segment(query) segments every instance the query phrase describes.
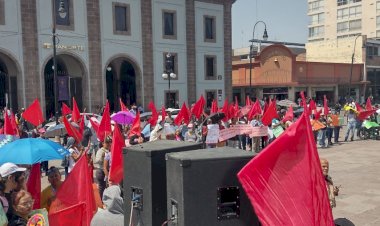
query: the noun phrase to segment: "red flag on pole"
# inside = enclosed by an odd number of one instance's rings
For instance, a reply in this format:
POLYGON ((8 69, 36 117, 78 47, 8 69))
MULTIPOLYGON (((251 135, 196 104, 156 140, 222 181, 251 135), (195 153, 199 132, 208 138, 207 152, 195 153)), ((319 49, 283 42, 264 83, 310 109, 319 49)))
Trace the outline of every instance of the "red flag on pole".
POLYGON ((53 213, 49 214, 49 225, 61 226, 72 225, 86 225, 85 222, 86 204, 82 202, 82 203, 77 204, 57 211, 53 213))
POLYGON ((123 102, 121 98, 119 98, 119 100, 121 111, 128 111, 128 109, 123 102))
POLYGON ((252 103, 249 95, 247 95, 246 98, 245 105, 247 106, 252 105, 252 103))
POLYGON ((22 115, 22 116, 24 119, 32 124, 37 127, 45 121, 43 117, 42 111, 38 99, 35 99, 31 105, 26 109, 22 115))
POLYGON ((252 120, 252 118, 256 115, 262 115, 262 111, 260 103, 258 99, 256 99, 256 101, 252 108, 251 109, 247 116, 248 118, 248 120, 252 120))
POLYGON ((355 102, 356 110, 359 112, 363 110, 359 103, 355 102))
POLYGON ((326 95, 324 95, 324 115, 328 116, 327 115, 329 114, 328 101, 326 97, 326 95))
POLYGON ((64 103, 62 103, 62 109, 61 109, 63 117, 64 116, 72 113, 71 109, 64 103))
POLYGON ((123 162, 122 149, 125 145, 125 142, 123 137, 117 125, 113 131, 113 135, 111 149, 111 161, 112 163, 110 167, 109 176, 109 180, 113 182, 113 184, 117 184, 121 182, 123 178, 123 162))
POLYGON ((218 105, 215 99, 212 101, 211 109, 211 113, 217 113, 218 111, 218 105))
POLYGON ((312 98, 309 103, 309 108, 311 113, 312 111, 317 109, 316 106, 315 102, 312 98))
POLYGON ((293 107, 290 105, 290 108, 289 106, 288 110, 282 120, 282 122, 286 123, 284 122, 288 121, 293 121, 294 117, 293 107))
POLYGON ((157 124, 158 118, 158 113, 156 108, 153 102, 154 101, 151 101, 148 106, 149 110, 150 109, 152 113, 150 120, 149 118, 149 124, 153 127, 157 124))
POLYGON ((373 110, 373 107, 372 106, 370 97, 368 97, 366 103, 366 110, 368 111, 369 110, 373 110))
POLYGON ((140 115, 139 111, 137 111, 136 116, 134 120, 133 124, 130 130, 129 137, 129 138, 134 135, 142 136, 141 135, 141 130, 140 119, 140 115))
POLYGON ((360 111, 357 117, 359 118, 357 119, 364 120, 368 118, 368 117, 376 112, 376 109, 371 109, 373 110, 368 110, 360 111))
POLYGON ((96 206, 94 196, 92 184, 92 171, 88 165, 86 155, 84 155, 77 161, 75 166, 67 178, 62 184, 60 188, 56 194, 56 199, 52 203, 49 210, 49 222, 56 222, 52 225, 60 226, 64 226, 68 216, 67 211, 70 211, 71 215, 68 217, 75 222, 78 218, 82 220, 80 224, 75 224, 71 223, 67 225, 84 225, 89 226, 92 218, 96 210, 96 206), (80 208, 78 206, 84 203, 84 206, 80 208), (78 211, 72 211, 71 207, 73 208, 78 211))
POLYGON ((4 134, 7 135, 16 135, 16 134, 12 126, 11 121, 8 114, 8 110, 6 108, 3 113, 4 123, 3 128, 4 126, 4 134))
POLYGON ((225 122, 229 120, 231 118, 229 108, 228 98, 227 100, 226 98, 222 109, 221 108, 221 113, 222 111, 225 115, 225 116, 222 120, 225 122))
POLYGON ((182 122, 183 119, 185 123, 188 124, 190 120, 190 118, 187 107, 185 103, 186 102, 184 102, 178 114, 174 120, 174 122, 176 125, 180 125, 182 122))
POLYGON ((267 226, 281 225, 302 226, 306 225, 313 226, 327 225, 334 226, 333 218, 326 187, 326 183, 323 176, 319 158, 310 124, 310 120, 304 112, 299 120, 291 126, 278 138, 255 157, 238 173, 238 177, 262 225, 267 226))
POLYGON ((73 105, 72 116, 71 121, 76 122, 78 122, 80 119, 80 112, 75 99, 73 96, 72 101, 73 99, 73 105))
POLYGON ((67 119, 65 115, 63 118, 64 125, 66 129, 68 135, 72 137, 79 143, 82 141, 82 134, 77 129, 73 127, 69 121, 67 119))
POLYGON ((161 110, 161 114, 162 118, 161 120, 164 122, 165 122, 166 116, 167 116, 165 106, 162 106, 161 110))
POLYGON ((81 117, 81 119, 79 125, 79 131, 80 137, 84 138, 83 137, 84 127, 85 119, 83 114, 81 117))
POLYGON ((195 104, 191 112, 192 112, 192 115, 193 113, 198 120, 202 114, 205 103, 205 100, 202 94, 199 99, 195 104))
POLYGON ((98 132, 97 134, 100 141, 103 142, 106 137, 112 133, 111 122, 110 114, 109 109, 110 109, 109 104, 109 103, 107 100, 103 113, 101 121, 98 128, 98 132))
POLYGON ((263 125, 267 126, 271 124, 272 123, 272 119, 276 118, 280 118, 279 117, 277 113, 276 105, 276 101, 272 101, 269 106, 267 111, 265 112, 264 113, 263 118, 262 116, 262 121, 263 125))
POLYGON ((11 121, 11 125, 13 130, 15 134, 16 135, 18 135, 19 134, 18 129, 18 128, 15 117, 14 113, 12 111, 11 121))
POLYGON ((39 163, 32 165, 32 166, 28 179, 28 180, 26 184, 27 190, 31 194, 34 201, 33 209, 38 209, 40 208, 41 190, 41 177, 40 164, 39 163))

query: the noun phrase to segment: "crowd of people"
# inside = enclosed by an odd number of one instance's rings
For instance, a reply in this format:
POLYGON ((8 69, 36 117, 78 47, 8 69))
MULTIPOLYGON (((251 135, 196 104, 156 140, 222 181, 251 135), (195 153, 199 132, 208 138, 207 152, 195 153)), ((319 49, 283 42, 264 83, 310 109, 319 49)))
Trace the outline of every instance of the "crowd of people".
MULTIPOLYGON (((163 139, 190 142, 203 142, 205 148, 213 148, 223 146, 228 146, 238 149, 259 152, 280 135, 274 131, 287 129, 301 115, 302 111, 296 111, 289 116, 289 109, 277 106, 275 116, 271 119, 271 123, 264 125, 262 119, 265 112, 248 116, 247 112, 242 114, 236 113, 226 120, 226 116, 203 112, 200 118, 190 115, 189 120, 182 120, 176 123, 174 117, 168 112, 166 118, 160 118, 155 125, 150 125, 148 117, 142 118, 140 122, 141 133, 130 134, 132 125, 113 125, 119 127, 125 141, 126 146, 134 145, 163 139), (249 125, 253 127, 262 127, 267 126, 268 132, 265 136, 251 137, 249 133, 238 134, 226 140, 208 142, 207 137, 210 129, 217 127, 220 131, 234 126, 235 125, 249 125)), ((74 138, 67 135, 63 136, 56 136, 54 140, 62 145, 69 151, 70 155, 63 159, 61 165, 65 170, 65 177, 69 176, 81 156, 86 155, 94 171, 94 182, 93 191, 97 205, 101 210, 95 214, 92 225, 107 225, 111 222, 115 225, 123 225, 123 200, 121 196, 122 184, 116 184, 109 179, 109 171, 112 164, 111 155, 112 136, 108 135, 100 143, 96 131, 87 124, 83 133, 83 142, 77 142, 74 138)), ((0 202, 7 217, 9 225, 25 225, 34 203, 31 195, 26 191, 27 167, 19 166, 12 163, 6 163, 0 166, 0 202)), ((347 123, 347 131, 344 137, 344 141, 353 141, 358 134, 359 126, 362 122, 357 117, 357 105, 353 102, 349 102, 343 107, 336 105, 330 108, 327 113, 313 109, 303 109, 303 111, 310 110, 310 119, 316 143, 321 148, 325 148, 339 143, 341 127, 347 123), (342 115, 341 109, 345 110, 342 115)), ((60 169, 56 166, 48 167, 48 162, 43 162, 42 169, 46 175, 50 185, 42 190, 40 207, 48 210, 56 194, 63 182, 60 169)), ((21 111, 17 118, 20 139, 28 137, 39 137, 44 138, 44 130, 29 127, 22 117, 21 111)), ((332 179, 328 175, 328 161, 321 158, 321 164, 328 188, 331 206, 335 206, 335 198, 340 188, 333 186, 332 179)), ((129 111, 134 114, 138 112, 142 113, 143 109, 133 105, 129 111)), ((379 115, 376 113, 366 120, 379 121, 379 115)), ((0 134, 3 134, 3 121, 0 119, 0 134)), ((261 101, 260 107, 265 109, 266 102, 261 101)))

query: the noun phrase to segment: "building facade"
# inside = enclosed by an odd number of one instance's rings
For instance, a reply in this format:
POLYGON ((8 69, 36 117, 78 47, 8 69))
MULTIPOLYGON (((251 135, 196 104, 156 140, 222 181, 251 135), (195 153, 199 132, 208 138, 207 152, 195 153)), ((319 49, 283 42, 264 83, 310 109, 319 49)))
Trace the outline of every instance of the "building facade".
MULTIPOLYGON (((253 98, 276 98, 277 100, 288 99, 296 101, 300 98, 300 92, 303 91, 308 97, 312 97, 318 103, 322 103, 325 94, 331 102, 342 101, 348 89, 349 82, 350 78, 351 64, 343 63, 309 62, 304 60, 304 53, 301 51, 295 51, 283 45, 277 44, 266 46, 254 59, 251 66, 248 59, 240 59, 235 55, 232 68, 233 96, 237 97, 242 105, 244 100, 247 95, 253 98), (250 75, 250 68, 253 69, 250 75)), ((354 64, 352 68, 352 84, 356 86, 363 83, 363 64, 354 64)), ((242 50, 236 52, 242 53, 242 50)))
POLYGON ((123 0, 111 1, 89 0, 55 0, 55 10, 51 0, 0 0, 0 107, 6 106, 16 109, 29 105, 35 98, 39 98, 46 115, 50 116, 54 110, 54 78, 52 32, 53 16, 56 20, 58 101, 71 104, 71 96, 75 98, 81 108, 93 113, 109 99, 112 110, 117 110, 119 97, 128 105, 135 103, 145 107, 153 100, 158 108, 162 105, 171 106, 184 102, 193 103, 201 96, 218 99, 221 105, 226 97, 231 99, 231 9, 234 0, 123 0), (168 80, 161 75, 166 71, 165 63, 167 52, 173 56, 172 72, 177 76, 170 79, 171 86, 169 91, 168 80))
POLYGON ((306 57, 307 61, 320 62, 324 62, 362 64, 364 68, 363 83, 360 85, 353 84, 353 90, 350 91, 350 96, 360 97, 356 100, 362 101, 368 96, 373 96, 375 102, 380 103, 380 42, 377 40, 380 39, 380 0, 339 0, 335 1, 325 0, 308 0, 309 32, 308 42, 306 45, 307 52, 306 57))

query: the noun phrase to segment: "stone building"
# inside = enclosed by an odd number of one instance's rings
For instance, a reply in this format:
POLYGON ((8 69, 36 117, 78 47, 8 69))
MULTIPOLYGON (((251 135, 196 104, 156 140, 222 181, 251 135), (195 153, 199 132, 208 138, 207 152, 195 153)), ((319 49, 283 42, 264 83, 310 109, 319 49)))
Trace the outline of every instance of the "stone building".
POLYGON ((191 103, 196 101, 202 94, 209 99, 216 98, 221 106, 225 98, 232 99, 231 88, 231 8, 234 0, 119 0, 111 1, 89 0, 55 0, 55 10, 51 0, 0 0, 0 108, 7 104, 12 110, 27 106, 38 97, 47 116, 54 112, 54 78, 52 32, 53 17, 56 17, 58 101, 70 104, 73 96, 82 110, 86 108, 86 112, 94 112, 109 99, 112 111, 119 109, 118 103, 119 97, 127 104, 135 103, 145 107, 153 100, 157 107, 185 102, 191 103), (166 71, 165 64, 167 52, 173 56, 172 72, 177 75, 170 79, 171 86, 169 92, 168 85, 169 81, 162 76, 166 71))

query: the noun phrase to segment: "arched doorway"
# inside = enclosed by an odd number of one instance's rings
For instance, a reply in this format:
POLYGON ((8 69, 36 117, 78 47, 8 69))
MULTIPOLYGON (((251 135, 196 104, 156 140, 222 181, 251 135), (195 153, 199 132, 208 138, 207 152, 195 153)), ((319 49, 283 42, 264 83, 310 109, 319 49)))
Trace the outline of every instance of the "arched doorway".
POLYGON ((115 111, 120 109, 119 102, 119 98, 128 106, 134 104, 136 104, 137 100, 136 79, 136 72, 135 68, 132 63, 128 60, 124 58, 118 58, 111 61, 106 68, 106 90, 107 98, 110 104, 111 111, 115 111))
POLYGON ((0 53, 0 109, 7 107, 11 109, 15 112, 18 110, 18 105, 17 84, 17 77, 18 71, 16 65, 13 60, 8 57, 7 55, 0 53))
MULTIPOLYGON (((74 97, 77 103, 80 110, 83 110, 83 94, 82 79, 84 74, 84 70, 82 65, 77 59, 70 55, 62 54, 57 57, 57 79, 58 85, 57 89, 58 101, 58 109, 59 113, 61 110, 62 102, 72 107, 72 97, 74 97)), ((46 117, 48 118, 54 115, 55 107, 54 79, 54 72, 53 59, 50 59, 46 64, 44 70, 45 92, 45 109, 46 117)))

